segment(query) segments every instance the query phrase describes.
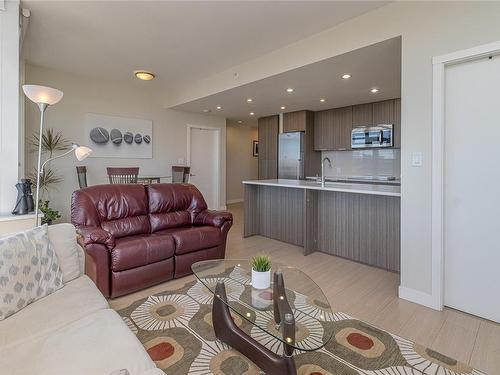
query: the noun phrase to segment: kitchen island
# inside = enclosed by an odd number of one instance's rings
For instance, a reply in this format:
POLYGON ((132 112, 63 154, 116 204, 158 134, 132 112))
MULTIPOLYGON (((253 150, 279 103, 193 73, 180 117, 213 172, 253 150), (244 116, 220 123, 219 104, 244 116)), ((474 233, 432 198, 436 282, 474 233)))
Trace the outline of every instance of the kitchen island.
POLYGON ((260 235, 290 243, 303 247, 304 255, 318 251, 342 257, 396 272, 400 271, 400 186, 352 183, 326 183, 324 187, 320 183, 313 181, 273 179, 265 180, 244 181, 245 189, 245 211, 244 236, 260 235))

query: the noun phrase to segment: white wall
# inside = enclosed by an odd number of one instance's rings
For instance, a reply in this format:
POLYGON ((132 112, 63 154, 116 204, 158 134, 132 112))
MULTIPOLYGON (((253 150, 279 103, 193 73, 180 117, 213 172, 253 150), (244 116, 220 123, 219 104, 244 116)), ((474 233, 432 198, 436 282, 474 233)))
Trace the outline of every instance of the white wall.
POLYGON ((8 1, 1 4, 6 10, 0 9, 0 161, 0 214, 9 213, 14 208, 17 195, 15 185, 18 181, 19 151, 19 32, 19 1, 8 1))
MULTIPOLYGON (((27 64, 26 69, 26 82, 51 86, 63 90, 64 96, 61 102, 47 109, 45 127, 62 131, 63 135, 75 142, 84 144, 84 120, 86 112, 153 120, 153 159, 117 159, 89 158, 79 163, 73 155, 54 161, 53 165, 65 179, 50 196, 54 207, 62 212, 64 221, 69 220, 71 194, 78 186, 75 165, 86 165, 88 170, 87 176, 89 185, 107 183, 106 166, 139 166, 141 175, 171 175, 171 165, 178 164, 178 158, 187 159, 187 124, 212 126, 221 128, 222 155, 221 160, 222 171, 220 181, 220 202, 225 205, 226 189, 225 171, 226 155, 225 141, 226 133, 225 119, 220 117, 194 114, 179 111, 164 109, 159 101, 157 93, 121 84, 91 79, 27 64)), ((34 104, 26 102, 26 136, 30 136, 38 126, 38 110, 34 104)), ((27 151, 27 171, 33 171, 36 155, 27 151)))
POLYGON ((228 124, 226 131, 227 153, 227 203, 233 203, 243 201, 244 195, 244 191, 242 181, 247 180, 258 179, 258 158, 252 155, 253 140, 258 140, 258 132, 257 127, 230 125, 228 124))
POLYGON ((419 295, 419 302, 430 300, 432 278, 431 272, 431 161, 432 79, 432 57, 475 46, 500 40, 500 2, 416 2, 394 2, 325 31, 205 79, 186 86, 183 90, 176 91, 169 99, 171 104, 179 103, 224 90, 328 58, 393 37, 402 35, 402 132, 401 173, 402 177, 401 220, 401 286, 410 294, 419 295), (416 151, 423 152, 423 166, 419 168, 410 166, 411 153, 416 151), (239 78, 233 77, 236 71, 239 78))

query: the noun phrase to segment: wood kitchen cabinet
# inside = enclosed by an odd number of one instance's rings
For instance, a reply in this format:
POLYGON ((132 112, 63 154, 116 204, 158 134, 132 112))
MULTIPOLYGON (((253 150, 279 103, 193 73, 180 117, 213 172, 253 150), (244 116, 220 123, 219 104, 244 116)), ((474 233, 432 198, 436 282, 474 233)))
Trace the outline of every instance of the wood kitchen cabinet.
POLYGON ((289 112, 283 114, 283 132, 294 132, 301 131, 305 132, 308 126, 308 124, 312 124, 314 120, 314 113, 311 111, 302 110, 302 111, 289 112))
POLYGON ((394 143, 393 143, 395 148, 401 148, 401 100, 399 97, 398 99, 394 99, 394 114, 395 112, 394 121, 394 134, 393 132, 394 139, 394 143))
POLYGON ((314 148, 316 151, 327 150, 350 150, 352 123, 353 110, 351 106, 346 107, 321 111, 315 113, 314 132, 314 148))
POLYGON ((314 149, 317 151, 328 150, 332 150, 334 146, 334 109, 315 112, 314 123, 314 149))
POLYGON ((352 127, 361 126, 368 126, 373 125, 373 103, 366 103, 368 104, 363 104, 352 106, 352 127))
POLYGON ((400 99, 392 99, 389 100, 373 103, 373 124, 393 124, 393 148, 399 148, 401 147, 400 143, 401 121, 400 99))
POLYGON ((353 113, 352 106, 334 109, 334 116, 333 121, 334 129, 333 142, 334 150, 343 151, 351 149, 351 134, 353 117, 353 113))
POLYGON ((272 116, 263 117, 258 119, 258 136, 259 144, 258 167, 258 173, 259 179, 276 179, 278 175, 277 171, 278 169, 278 143, 279 121, 279 115, 274 115, 272 116))

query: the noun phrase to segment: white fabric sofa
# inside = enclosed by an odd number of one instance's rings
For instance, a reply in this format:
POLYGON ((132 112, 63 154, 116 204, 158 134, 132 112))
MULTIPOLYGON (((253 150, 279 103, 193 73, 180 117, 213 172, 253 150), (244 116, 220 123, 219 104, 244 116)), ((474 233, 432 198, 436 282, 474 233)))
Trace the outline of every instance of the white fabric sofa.
POLYGON ((42 299, 31 304, 15 314, 0 322, 0 374, 5 375, 109 375, 115 371, 125 368, 132 375, 159 375, 165 373, 157 368, 139 341, 114 310, 110 309, 106 300, 89 278, 83 274, 83 251, 76 243, 74 226, 67 224, 60 224, 49 227, 49 237, 59 257, 63 275, 71 274, 72 280, 65 283, 64 287, 42 299))

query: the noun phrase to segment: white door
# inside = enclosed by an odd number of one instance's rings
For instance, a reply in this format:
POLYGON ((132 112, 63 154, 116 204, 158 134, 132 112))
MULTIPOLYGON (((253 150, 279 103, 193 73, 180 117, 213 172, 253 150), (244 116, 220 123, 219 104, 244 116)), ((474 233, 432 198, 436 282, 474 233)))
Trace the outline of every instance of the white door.
POLYGON ((201 192, 207 204, 210 209, 219 209, 219 139, 220 129, 198 128, 189 126, 190 135, 190 162, 191 172, 190 183, 194 184, 201 192))
POLYGON ((445 111, 444 234, 444 301, 445 305, 500 323, 500 92, 500 56, 495 56, 491 59, 485 58, 446 67, 445 76, 445 111))

